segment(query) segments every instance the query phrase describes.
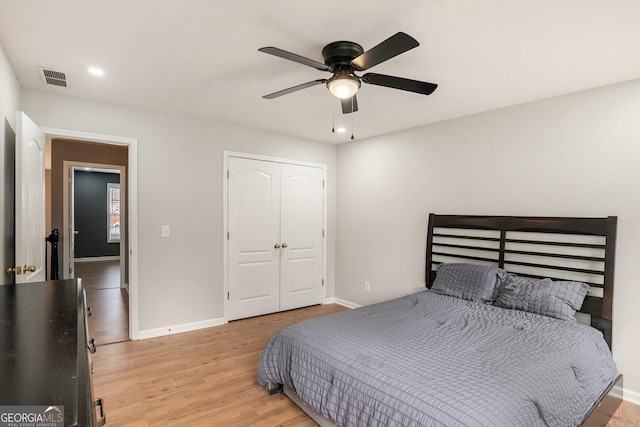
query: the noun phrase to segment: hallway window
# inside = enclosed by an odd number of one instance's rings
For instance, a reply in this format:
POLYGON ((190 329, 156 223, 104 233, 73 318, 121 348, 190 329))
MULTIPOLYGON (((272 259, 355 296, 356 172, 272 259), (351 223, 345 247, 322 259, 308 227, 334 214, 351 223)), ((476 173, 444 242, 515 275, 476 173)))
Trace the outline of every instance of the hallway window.
POLYGON ((120 242, 120 183, 107 183, 107 190, 108 203, 107 242, 109 243, 115 243, 120 242))

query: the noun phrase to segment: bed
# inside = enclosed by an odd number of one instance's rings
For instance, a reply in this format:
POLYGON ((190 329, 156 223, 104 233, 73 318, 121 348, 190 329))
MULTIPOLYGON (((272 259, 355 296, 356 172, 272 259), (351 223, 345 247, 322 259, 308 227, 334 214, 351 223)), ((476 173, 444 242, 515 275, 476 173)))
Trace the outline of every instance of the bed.
POLYGON ((605 425, 621 401, 622 380, 611 357, 613 285, 617 218, 559 218, 443 215, 429 215, 425 269, 425 290, 405 297, 291 325, 275 334, 262 352, 257 380, 271 392, 283 391, 320 425, 475 426, 586 426, 605 425))

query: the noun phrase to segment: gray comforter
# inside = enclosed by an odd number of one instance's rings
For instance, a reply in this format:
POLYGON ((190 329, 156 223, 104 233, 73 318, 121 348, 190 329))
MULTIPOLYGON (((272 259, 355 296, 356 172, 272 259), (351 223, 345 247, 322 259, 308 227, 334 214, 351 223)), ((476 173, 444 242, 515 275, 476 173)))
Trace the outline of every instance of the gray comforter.
POLYGON ((287 327, 275 334, 264 349, 259 362, 259 383, 277 382, 293 389, 305 403, 323 415, 345 426, 576 426, 616 375, 616 368, 602 335, 596 329, 576 323, 454 298, 425 291, 398 299, 303 322, 287 327))

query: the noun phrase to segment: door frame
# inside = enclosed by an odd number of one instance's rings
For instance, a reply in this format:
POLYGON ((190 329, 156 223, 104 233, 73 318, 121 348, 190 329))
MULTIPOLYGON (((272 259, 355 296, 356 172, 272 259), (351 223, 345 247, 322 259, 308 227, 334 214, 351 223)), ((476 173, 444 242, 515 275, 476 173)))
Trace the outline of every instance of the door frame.
POLYGON ((326 291, 328 286, 327 279, 327 242, 328 238, 327 223, 328 212, 327 199, 327 165, 323 164, 263 155, 225 150, 223 153, 223 167, 222 171, 223 175, 223 251, 223 293, 222 297, 224 302, 223 309, 224 310, 223 317, 225 322, 228 322, 227 314, 229 301, 227 296, 229 291, 228 258, 228 234, 229 230, 228 205, 228 185, 229 157, 235 157, 256 160, 290 164, 294 165, 314 167, 322 169, 323 177, 323 223, 324 237, 322 243, 323 258, 322 273, 323 286, 322 293, 323 304, 326 303, 326 291))
MULTIPOLYGON (((74 161, 65 161, 63 163, 63 168, 64 172, 63 177, 63 229, 62 235, 63 241, 67 243, 64 248, 63 259, 63 270, 62 279, 68 279, 72 262, 70 254, 71 250, 71 245, 67 244, 71 241, 70 227, 72 215, 71 208, 74 195, 70 194, 70 189, 69 180, 71 171, 81 170, 84 168, 91 168, 90 172, 102 172, 119 173, 120 177, 120 183, 126 182, 127 178, 126 167, 121 165, 104 164, 74 161)), ((126 246, 125 242, 121 242, 120 247, 120 287, 128 290, 128 284, 125 280, 125 268, 126 246)), ((121 202, 121 211, 124 218, 124 226, 121 235, 125 236, 128 229, 128 217, 126 214, 128 205, 127 198, 128 192, 125 185, 121 188, 121 192, 124 196, 121 202)))
POLYGON ((41 127, 46 137, 67 139, 76 141, 95 142, 108 145, 128 146, 127 179, 128 196, 126 201, 129 207, 127 223, 128 229, 128 248, 129 274, 128 278, 129 288, 129 331, 130 339, 139 340, 138 297, 138 226, 137 193, 138 171, 137 164, 138 160, 138 138, 111 135, 57 128, 41 127))

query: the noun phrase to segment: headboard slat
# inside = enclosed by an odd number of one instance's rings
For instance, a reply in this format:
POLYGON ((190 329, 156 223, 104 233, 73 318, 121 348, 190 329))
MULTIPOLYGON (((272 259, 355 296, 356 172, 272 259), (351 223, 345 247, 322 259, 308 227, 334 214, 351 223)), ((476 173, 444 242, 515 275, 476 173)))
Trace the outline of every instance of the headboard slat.
POLYGON ((595 270, 583 269, 561 266, 548 265, 537 263, 532 263, 512 261, 505 261, 506 264, 513 265, 532 267, 543 267, 546 269, 566 271, 588 274, 598 275, 602 275, 603 271, 595 270))
POLYGON ((457 258, 461 260, 469 259, 467 260, 485 261, 495 263, 498 261, 497 258, 493 258, 476 256, 469 255, 455 254, 450 254, 437 252, 433 252, 434 257, 436 255, 445 256, 449 258, 457 258))
POLYGON ((507 238, 505 242, 512 243, 520 243, 542 245, 548 245, 552 244, 554 246, 578 247, 585 248, 602 249, 606 249, 606 245, 594 244, 575 243, 567 242, 561 242, 539 241, 526 240, 516 239, 511 239, 507 238))
POLYGON ((586 256, 570 255, 545 252, 526 251, 512 250, 505 251, 510 254, 531 255, 557 258, 579 260, 586 261, 590 261, 601 262, 605 260, 603 258, 586 256))

